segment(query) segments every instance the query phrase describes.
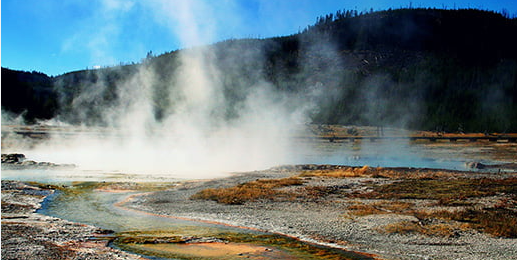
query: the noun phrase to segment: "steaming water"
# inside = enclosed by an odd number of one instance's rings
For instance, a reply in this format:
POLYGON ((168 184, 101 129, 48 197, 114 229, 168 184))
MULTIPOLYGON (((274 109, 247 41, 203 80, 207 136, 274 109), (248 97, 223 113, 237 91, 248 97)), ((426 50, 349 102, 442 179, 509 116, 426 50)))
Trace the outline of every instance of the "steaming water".
POLYGON ((466 170, 465 166, 465 162, 469 161, 468 156, 462 148, 450 150, 440 147, 436 147, 420 144, 409 144, 403 141, 375 142, 364 141, 361 143, 346 142, 340 143, 335 143, 319 142, 310 153, 306 153, 303 157, 303 163, 326 164, 330 164, 356 166, 362 166, 366 165, 374 167, 401 167, 432 168, 458 170, 466 170))
POLYGON ((65 194, 58 192, 47 199, 39 213, 57 217, 80 223, 85 223, 106 229, 117 231, 117 232, 135 230, 172 230, 182 228, 183 230, 187 226, 193 226, 207 228, 213 228, 217 227, 221 229, 226 227, 217 225, 200 222, 195 222, 184 220, 171 218, 167 218, 130 211, 112 206, 116 203, 123 200, 132 193, 117 193, 97 191, 93 190, 84 192, 79 194, 65 194))
MULTIPOLYGON (((220 168, 200 167, 194 163, 190 172, 188 168, 189 164, 178 167, 172 163, 170 171, 155 171, 152 167, 147 169, 116 168, 118 164, 112 164, 110 168, 105 168, 105 165, 100 164, 95 168, 96 164, 87 164, 85 168, 80 165, 81 160, 73 161, 59 161, 55 155, 35 152, 31 150, 23 151, 29 160, 44 161, 50 161, 56 163, 78 164, 78 169, 48 169, 2 170, 2 179, 13 179, 25 181, 36 181, 46 183, 54 183, 78 181, 131 181, 144 182, 148 181, 167 182, 190 179, 202 179, 222 177, 236 171, 245 171, 262 170, 276 166, 292 164, 329 164, 359 166, 368 165, 374 167, 406 167, 433 168, 457 170, 470 170, 465 167, 465 162, 478 161, 489 164, 498 162, 491 158, 486 151, 490 148, 483 146, 475 146, 467 144, 454 144, 436 145, 429 143, 410 144, 404 141, 372 142, 365 140, 361 142, 351 142, 331 143, 327 141, 296 141, 297 146, 292 149, 290 158, 279 157, 277 161, 262 164, 256 168, 235 168, 225 171, 220 168)), ((246 154, 241 156, 237 156, 232 160, 248 160, 253 154, 246 154)), ((118 157, 109 153, 104 156, 104 160, 118 157)), ((153 159, 168 160, 165 156, 160 156, 153 159)), ((73 160, 75 156, 69 156, 61 159, 73 160)), ((147 167, 150 162, 142 162, 143 166, 147 167)), ((131 167, 136 162, 127 162, 131 167)), ((119 158, 123 163, 125 158, 119 158)), ((168 163, 175 161, 171 159, 168 163)))

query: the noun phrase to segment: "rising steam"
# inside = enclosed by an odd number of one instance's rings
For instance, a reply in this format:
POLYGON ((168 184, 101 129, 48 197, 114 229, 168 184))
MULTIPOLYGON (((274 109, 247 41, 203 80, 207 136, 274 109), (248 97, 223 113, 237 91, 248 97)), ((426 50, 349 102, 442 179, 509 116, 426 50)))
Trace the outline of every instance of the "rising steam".
MULTIPOLYGON (((174 77, 160 79, 155 72, 155 68, 144 62, 129 80, 119 81, 115 87, 117 101, 109 104, 101 104, 96 101, 108 87, 106 82, 100 82, 82 91, 72 104, 77 121, 92 120, 87 112, 93 106, 99 111, 98 120, 105 125, 101 128, 84 127, 82 132, 71 135, 55 134, 50 140, 25 153, 35 160, 77 164, 80 169, 89 170, 119 171, 130 173, 169 173, 177 175, 188 174, 188 178, 213 176, 219 173, 260 169, 286 163, 293 162, 292 153, 296 146, 290 137, 303 131, 307 110, 311 105, 297 97, 278 92, 265 80, 241 81, 252 86, 238 86, 250 90, 237 102, 230 102, 224 95, 223 81, 224 77, 218 66, 212 46, 200 47, 198 45, 211 40, 205 38, 218 22, 210 19, 210 9, 200 1, 175 1, 173 5, 168 1, 154 1, 162 12, 174 12, 174 17, 160 17, 173 19, 175 32, 186 46, 198 46, 178 52, 179 64, 176 70, 169 73, 174 77), (155 103, 166 100, 170 103, 158 117, 155 103), (165 90, 157 93, 156 84, 161 84, 165 90), (228 109, 231 105, 233 113, 228 117, 228 109), (199 15, 203 16, 203 24, 199 23, 199 15)), ((237 54, 234 61, 239 62, 237 54)))

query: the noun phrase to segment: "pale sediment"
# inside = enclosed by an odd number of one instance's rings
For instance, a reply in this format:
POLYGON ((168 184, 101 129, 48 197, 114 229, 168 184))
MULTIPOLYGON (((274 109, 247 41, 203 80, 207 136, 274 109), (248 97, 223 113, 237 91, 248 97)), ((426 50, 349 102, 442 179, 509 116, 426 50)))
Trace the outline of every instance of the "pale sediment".
MULTIPOLYGON (((380 232, 386 225, 404 222, 417 223, 421 220, 407 214, 394 213, 372 214, 363 216, 351 214, 349 206, 359 201, 369 203, 364 199, 355 198, 351 200, 343 197, 332 195, 290 200, 272 200, 264 199, 246 202, 241 205, 228 205, 206 200, 194 200, 190 197, 203 189, 210 188, 229 187, 258 179, 282 178, 300 174, 301 167, 287 167, 263 171, 239 174, 226 178, 203 181, 185 182, 168 190, 130 197, 123 206, 151 213, 193 219, 211 221, 279 233, 318 243, 376 255, 383 259, 513 259, 517 253, 517 239, 494 237, 474 229, 458 229, 450 236, 431 236, 419 234, 404 234, 380 232)), ((35 213, 43 200, 52 190, 13 181, 2 181, 2 259, 139 259, 139 257, 107 246, 107 240, 90 239, 105 231, 91 226, 83 225, 35 213)), ((283 189, 295 189, 312 186, 334 188, 344 192, 368 191, 373 183, 381 184, 395 181, 385 178, 360 177, 346 178, 313 177, 305 177, 303 186, 289 187, 283 189)), ((486 175, 479 173, 446 172, 447 176, 481 178, 510 178, 515 175, 486 175)), ((500 194, 492 198, 485 198, 488 204, 506 195, 500 194)), ((410 201, 418 206, 421 201, 410 201)), ((304 169, 313 171, 312 166, 304 169)))
POLYGON ((40 206, 45 197, 51 194, 54 190, 29 185, 16 181, 1 181, 2 191, 1 255, 3 260, 12 259, 135 259, 144 259, 139 256, 108 247, 108 240, 98 238, 109 231, 91 226, 75 223, 57 218, 43 215, 35 212, 40 206))
MULTIPOLYGON (((383 259, 513 259, 517 254, 517 239, 495 237, 473 229, 455 230, 453 235, 445 236, 430 236, 419 234, 405 234, 380 232, 380 230, 387 225, 404 221, 416 223, 420 221, 413 216, 402 214, 374 214, 363 216, 355 216, 347 209, 351 202, 338 197, 329 196, 305 201, 267 200, 250 201, 240 205, 228 205, 206 200, 194 200, 189 197, 205 188, 227 187, 261 178, 279 178, 298 174, 297 169, 289 169, 265 171, 236 175, 228 178, 212 180, 204 182, 187 182, 171 190, 157 192, 135 197, 124 206, 154 213, 195 219, 215 221, 232 225, 249 227, 284 234, 306 240, 343 248, 348 250, 368 253, 380 256, 383 259)), ((351 190, 369 189, 365 183, 388 181, 381 178, 322 178, 314 177, 307 179, 305 186, 312 185, 331 187, 344 187, 351 190)))

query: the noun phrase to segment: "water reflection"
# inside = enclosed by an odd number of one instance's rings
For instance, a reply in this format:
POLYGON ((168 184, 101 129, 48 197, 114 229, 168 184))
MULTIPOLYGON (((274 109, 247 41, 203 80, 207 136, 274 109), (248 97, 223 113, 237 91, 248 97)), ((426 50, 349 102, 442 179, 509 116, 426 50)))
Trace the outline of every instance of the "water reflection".
MULTIPOLYGON (((466 170, 465 162, 472 160, 469 156, 468 152, 463 146, 447 147, 436 146, 431 144, 413 144, 404 141, 374 142, 369 141, 355 142, 335 142, 321 141, 310 143, 311 149, 299 150, 302 154, 301 159, 298 163, 329 164, 356 166, 368 165, 374 167, 405 167, 428 168, 435 168, 457 170, 466 170)), ((489 158, 485 158, 485 162, 493 161, 489 158)))
MULTIPOLYGON (((515 154, 517 154, 517 144, 505 143, 463 143, 435 142, 411 143, 403 140, 397 141, 373 142, 365 140, 358 142, 331 142, 323 141, 298 142, 293 148, 291 157, 279 162, 275 165, 268 165, 261 169, 243 169, 242 171, 262 170, 275 166, 291 164, 330 164, 356 166, 368 165, 372 167, 401 167, 434 168, 456 170, 472 170, 465 167, 466 162, 475 161, 487 164, 496 164, 504 162, 515 162, 515 154)), ((123 172, 116 169, 79 169, 74 170, 40 169, 12 170, 2 169, 2 179, 11 179, 25 181, 34 181, 46 183, 68 183, 74 181, 95 181, 118 182, 122 181, 145 182, 151 181, 166 182, 197 178, 213 178, 225 176, 229 172, 205 172, 201 174, 195 173, 169 171, 171 172, 123 172)), ((25 155, 31 159, 30 152, 25 155)))
POLYGON ((113 230, 119 232, 137 230, 186 230, 192 227, 192 231, 199 230, 203 230, 203 232, 210 228, 219 230, 226 227, 207 223, 199 222, 194 223, 191 221, 172 218, 166 218, 129 210, 119 207, 113 205, 122 201, 135 192, 124 192, 116 193, 90 189, 86 189, 79 192, 66 192, 58 191, 46 199, 42 207, 38 212, 42 214, 57 217, 75 222, 85 223, 105 229, 113 230))

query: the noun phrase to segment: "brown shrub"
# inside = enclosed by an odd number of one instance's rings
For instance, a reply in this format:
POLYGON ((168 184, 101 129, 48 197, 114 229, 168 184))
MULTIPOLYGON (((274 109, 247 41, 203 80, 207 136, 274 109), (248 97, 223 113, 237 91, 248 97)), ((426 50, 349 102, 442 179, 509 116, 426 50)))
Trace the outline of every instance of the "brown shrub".
POLYGON ((415 205, 412 203, 396 201, 379 201, 374 203, 366 204, 358 202, 346 208, 351 211, 351 214, 358 216, 363 216, 377 214, 391 214, 389 213, 398 214, 407 214, 411 212, 411 208, 415 205))
POLYGON ((359 177, 371 177, 375 170, 366 165, 362 167, 347 167, 336 169, 330 169, 316 170, 306 171, 298 176, 302 177, 329 177, 336 178, 359 177))
POLYGON ((353 215, 360 216, 372 215, 377 214, 386 214, 387 212, 381 209, 377 208, 373 205, 369 204, 356 204, 348 207, 348 210, 351 210, 353 215))
POLYGON ((516 212, 508 209, 497 208, 493 209, 485 209, 481 210, 469 209, 453 213, 447 217, 455 220, 470 223, 477 229, 498 237, 517 238, 517 216, 516 212))
POLYGON ((517 178, 510 178, 501 180, 487 179, 473 179, 461 178, 459 179, 445 179, 441 180, 429 179, 408 179, 384 185, 374 186, 372 192, 361 194, 356 194, 355 196, 364 198, 387 199, 432 199, 439 200, 443 203, 453 202, 457 204, 457 201, 472 197, 490 196, 499 193, 517 194, 517 178))
POLYGON ((447 224, 443 223, 423 225, 419 223, 412 221, 403 221, 387 225, 378 231, 386 233, 411 234, 420 234, 424 235, 429 236, 450 237, 455 235, 455 230, 460 227, 456 225, 447 224))
POLYGON ((467 209, 456 211, 449 211, 445 210, 433 212, 415 212, 415 217, 420 219, 433 218, 437 218, 457 221, 466 224, 470 227, 498 237, 517 238, 517 213, 513 210, 501 208, 480 209, 468 208, 467 209))
POLYGON ((397 201, 390 201, 385 203, 384 204, 383 202, 382 207, 392 212, 401 213, 409 211, 414 205, 414 203, 405 202, 397 201))
POLYGON ((299 178, 295 177, 288 177, 290 178, 276 179, 270 179, 258 180, 245 183, 233 187, 225 188, 211 188, 205 189, 191 196, 191 199, 197 199, 212 200, 219 203, 230 204, 242 204, 248 201, 254 201, 260 199, 272 199, 278 196, 284 196, 288 194, 275 190, 275 189, 288 186, 297 185, 302 185, 303 181, 299 178))

